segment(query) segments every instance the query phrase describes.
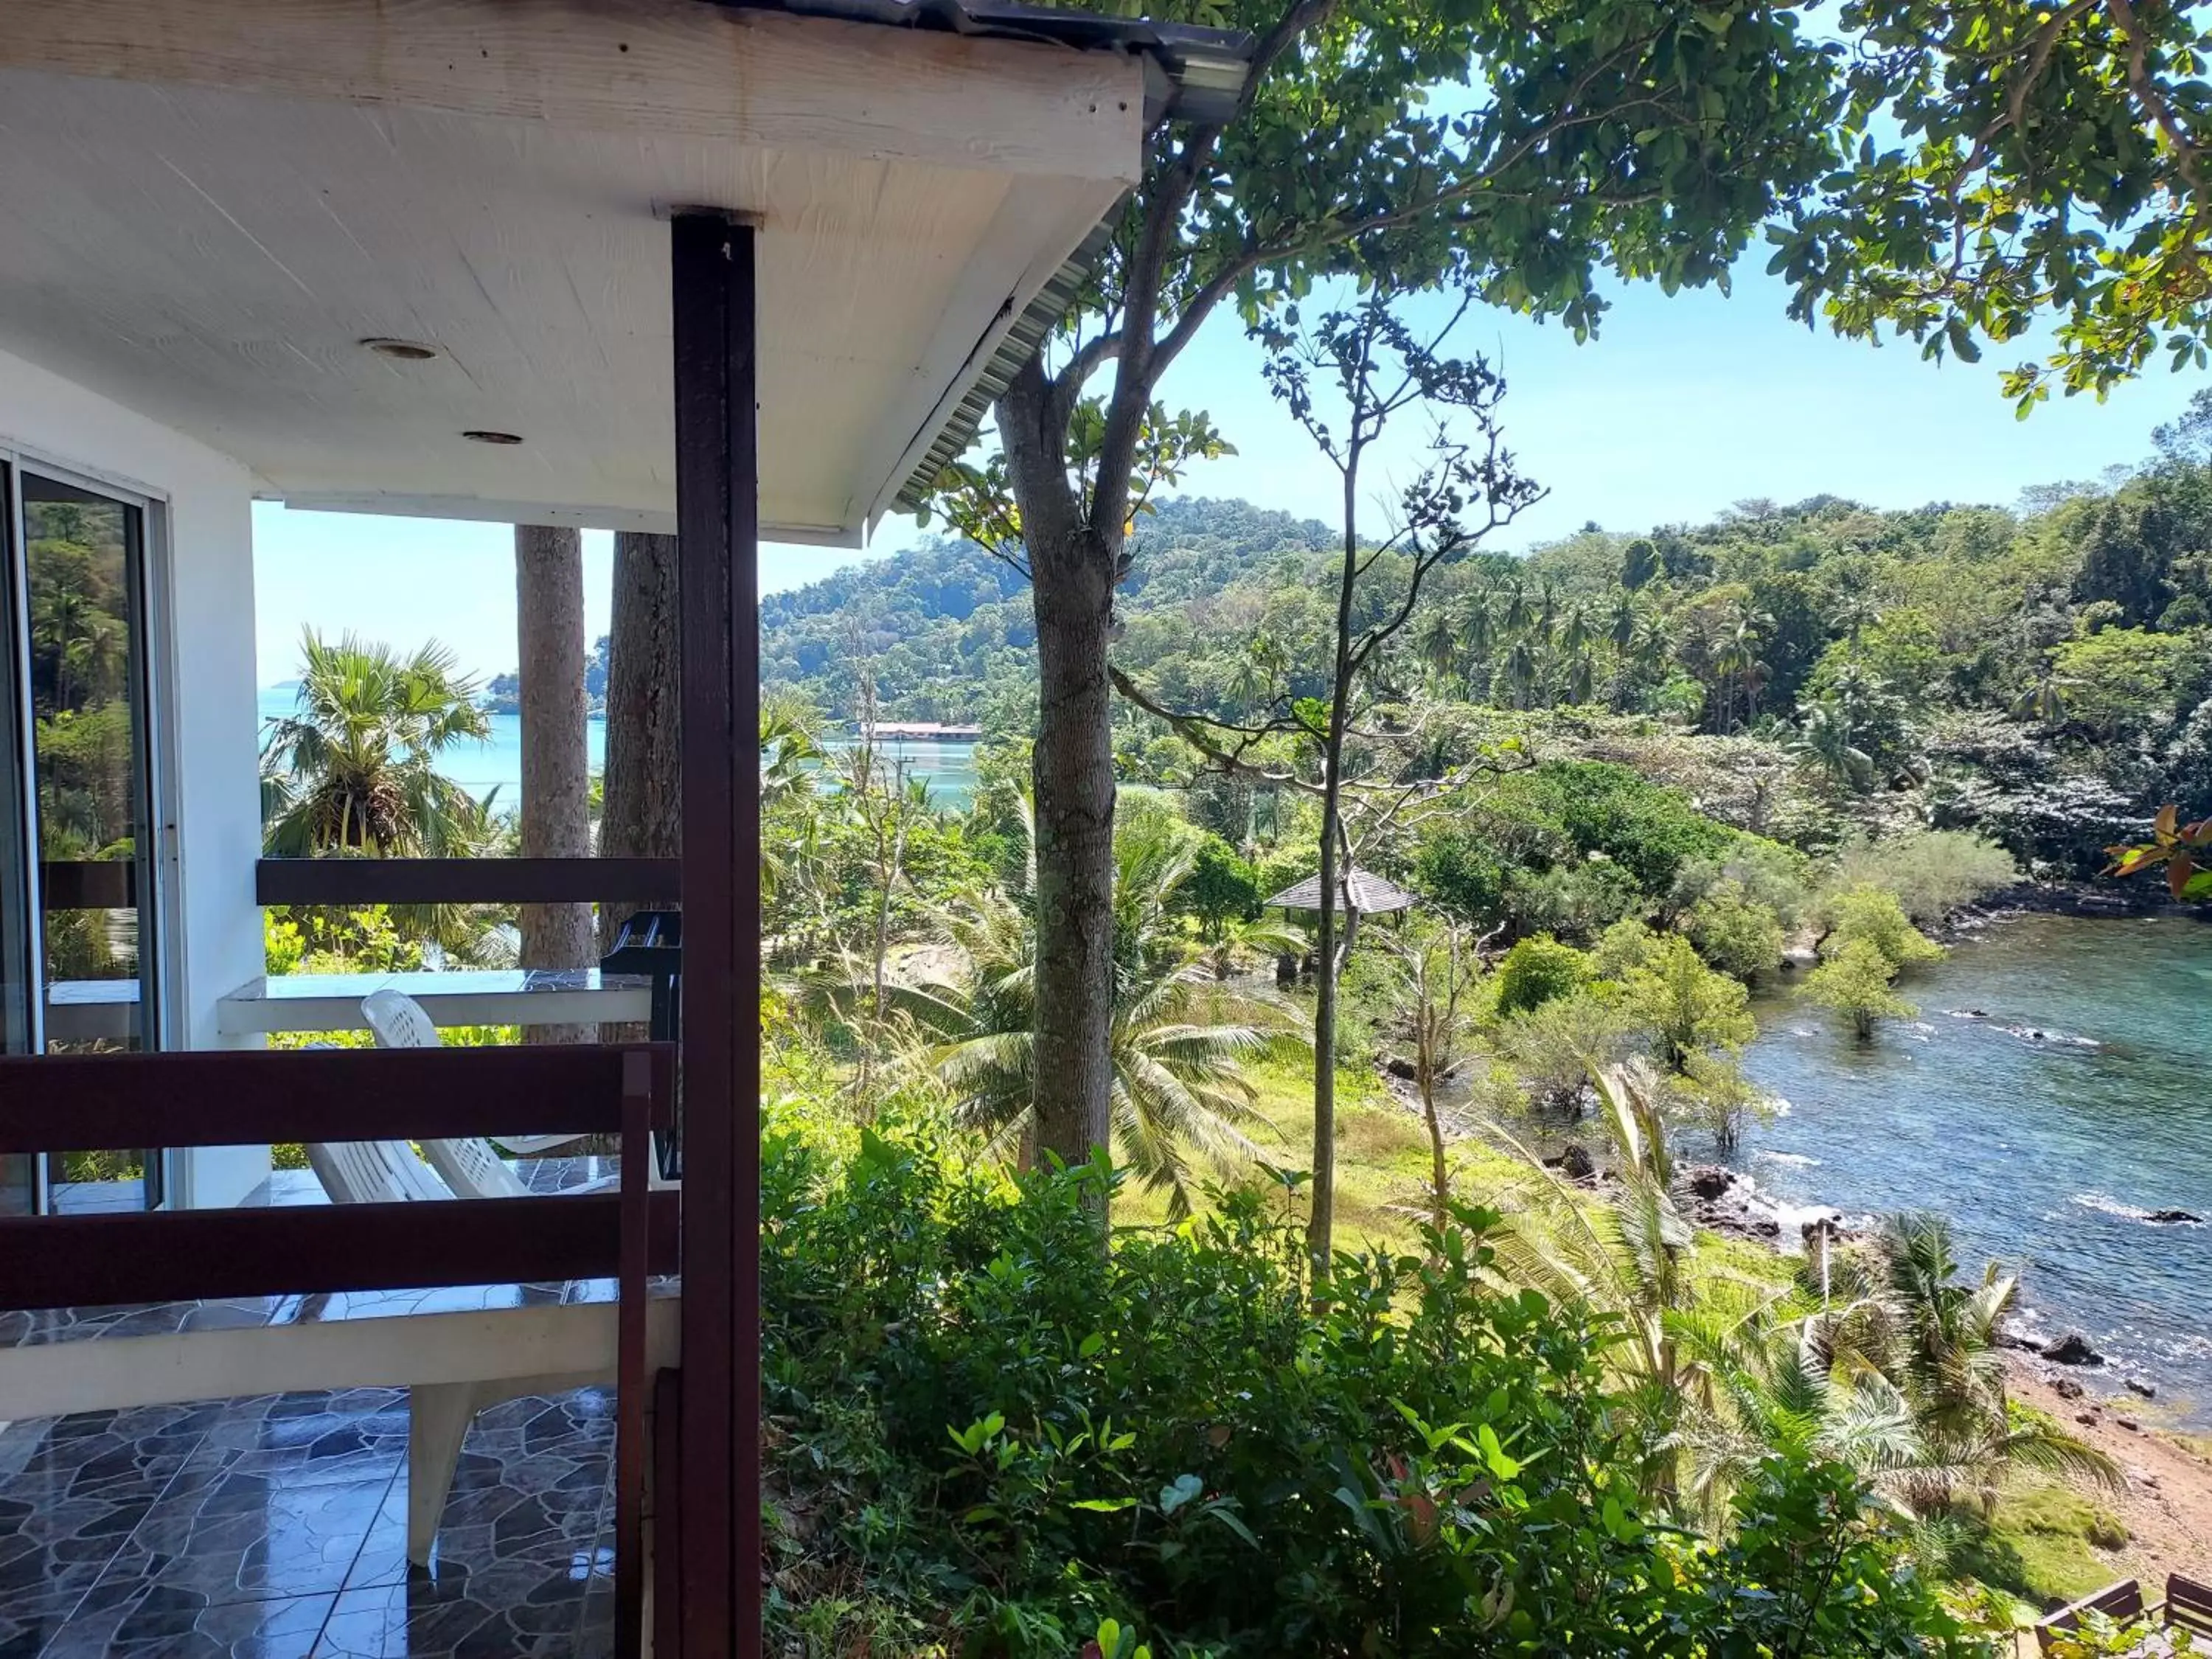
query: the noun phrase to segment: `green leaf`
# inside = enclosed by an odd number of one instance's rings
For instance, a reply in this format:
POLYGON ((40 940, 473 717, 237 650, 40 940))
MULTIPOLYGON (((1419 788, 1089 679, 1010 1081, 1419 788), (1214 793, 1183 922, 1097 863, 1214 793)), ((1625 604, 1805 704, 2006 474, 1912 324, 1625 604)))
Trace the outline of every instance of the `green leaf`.
POLYGON ((1135 1507, 1138 1501, 1133 1496, 1106 1498, 1088 1498, 1072 1501, 1070 1507, 1078 1510, 1099 1513, 1116 1513, 1135 1507))
POLYGON ((1490 1425, 1485 1423, 1478 1429, 1477 1440, 1486 1463, 1494 1476, 1500 1480, 1510 1480, 1519 1475, 1522 1464, 1505 1452, 1495 1431, 1490 1425))

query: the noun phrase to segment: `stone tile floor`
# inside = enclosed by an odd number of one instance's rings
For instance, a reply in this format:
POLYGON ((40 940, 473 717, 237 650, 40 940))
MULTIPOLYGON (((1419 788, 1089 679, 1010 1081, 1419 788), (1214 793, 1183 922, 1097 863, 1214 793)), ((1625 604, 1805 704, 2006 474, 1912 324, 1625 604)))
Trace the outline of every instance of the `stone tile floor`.
POLYGON ((605 1389, 507 1402, 483 1413, 466 1440, 430 1570, 410 1568, 404 1557, 407 1413, 402 1391, 363 1389, 113 1412, 15 1424, 0 1430, 0 1659, 469 1659, 492 1655, 545 1659, 605 1659, 612 1650, 612 1395, 605 1389))

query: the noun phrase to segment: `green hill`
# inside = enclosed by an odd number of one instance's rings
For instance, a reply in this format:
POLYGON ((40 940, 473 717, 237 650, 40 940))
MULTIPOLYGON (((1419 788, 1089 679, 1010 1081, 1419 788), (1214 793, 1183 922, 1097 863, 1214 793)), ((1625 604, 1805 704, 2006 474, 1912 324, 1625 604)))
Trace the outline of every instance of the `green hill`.
MULTIPOLYGON (((762 599, 763 680, 769 690, 795 692, 840 718, 851 718, 862 667, 873 673, 880 713, 887 719, 994 723, 1025 730, 1034 698, 1035 631, 1026 579, 973 544, 940 537, 876 564, 846 569, 803 587, 762 599)), ((1239 501, 1192 499, 1165 501, 1142 522, 1121 609, 1125 622, 1206 599, 1239 585, 1295 580, 1331 538, 1326 526, 1239 501)))

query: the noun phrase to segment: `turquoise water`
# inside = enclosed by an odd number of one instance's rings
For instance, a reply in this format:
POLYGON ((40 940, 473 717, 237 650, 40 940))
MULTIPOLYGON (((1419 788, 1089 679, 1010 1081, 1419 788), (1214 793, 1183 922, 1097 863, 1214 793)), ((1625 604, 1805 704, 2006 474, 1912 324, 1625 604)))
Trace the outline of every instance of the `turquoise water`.
POLYGON ((2204 1060, 2212 1044, 2212 919, 2025 916, 1997 924, 1899 988, 1921 1009, 1917 1021, 1887 1024, 1871 1045, 1859 1043, 1819 1010, 1778 1000, 1759 1007, 1762 1034, 1746 1056, 1747 1071, 1788 1104, 1785 1114, 1749 1133, 1739 1158, 1765 1189, 1858 1214, 1923 1206, 1949 1214, 1971 1264, 1995 1256, 2021 1268, 2032 1329, 2081 1329, 2114 1364, 2106 1373, 2147 1376, 2194 1421, 2212 1419, 2212 1226, 2152 1224, 2148 1212, 2179 1208, 2212 1218, 2212 1095, 2204 1060))
MULTIPOLYGON (((456 744, 447 750, 439 770, 481 799, 495 790, 494 808, 511 811, 518 804, 521 769, 521 720, 517 714, 489 714, 491 737, 488 742, 456 744)), ((934 805, 944 810, 963 810, 968 805, 975 780, 973 743, 879 743, 878 752, 888 761, 905 760, 908 777, 927 781, 934 805)), ((283 685, 263 689, 259 695, 259 714, 264 722, 291 714, 294 707, 294 688, 283 685)), ((605 766, 605 723, 595 716, 586 727, 590 766, 596 772, 605 766)), ((847 740, 831 740, 831 748, 847 747, 847 740)))

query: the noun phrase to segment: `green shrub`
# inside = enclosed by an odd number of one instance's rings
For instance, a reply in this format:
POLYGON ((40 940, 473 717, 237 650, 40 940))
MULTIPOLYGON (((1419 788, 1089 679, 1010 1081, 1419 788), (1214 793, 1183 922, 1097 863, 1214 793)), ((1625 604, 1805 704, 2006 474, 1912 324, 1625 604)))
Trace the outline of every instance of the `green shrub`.
POLYGON ((1100 1245, 1090 1202, 1112 1175, 1100 1164, 1008 1182, 929 1129, 862 1133, 850 1158, 834 1156, 809 1126, 778 1113, 763 1150, 763 1374, 770 1424, 771 1646, 779 1651, 963 1654, 1064 1659, 1109 1628, 1117 1651, 1234 1659, 1370 1655, 1881 1654, 1968 1652, 1842 1470, 1778 1459, 1747 1487, 1741 1534, 1722 1551, 1659 1522, 1638 1495, 1647 1447, 1604 1373, 1605 1331, 1534 1292, 1493 1290, 1489 1212, 1463 1209, 1415 1255, 1340 1255, 1318 1304, 1281 1196, 1225 1194, 1211 1218, 1100 1245))
POLYGON ((1223 923, 1246 920, 1257 913, 1261 895, 1254 867, 1219 836, 1208 833, 1195 852, 1190 872, 1175 891, 1174 907, 1196 915, 1203 931, 1212 934, 1223 923))
POLYGON ((1871 939, 1856 939, 1832 953, 1808 975, 1800 993, 1806 1000, 1831 1008, 1850 1021, 1856 1035, 1863 1041, 1874 1036, 1878 1021, 1884 1018, 1911 1018, 1918 1012, 1915 1006, 1898 996, 1890 987, 1897 969, 1871 939))
POLYGON ((1783 925, 1772 908, 1750 899, 1741 884, 1725 877, 1707 890, 1682 916, 1681 929, 1708 964, 1747 982, 1775 969, 1785 942, 1783 925))
POLYGON ((1735 1053, 1750 1042, 1757 1032, 1753 1018, 1747 1010, 1747 990, 1740 981, 1705 965, 1690 940, 1679 934, 1650 935, 1649 948, 1619 975, 1620 998, 1635 1025, 1649 1033, 1654 1055, 1668 1068, 1680 1071, 1691 1054, 1707 1048, 1735 1053))
POLYGON ((1823 957, 1837 957, 1856 943, 1866 943, 1877 951, 1893 973, 1912 964, 1937 959, 1944 955, 1943 948, 1918 932, 1912 925, 1895 894, 1871 885, 1857 884, 1831 892, 1822 902, 1822 914, 1828 930, 1820 947, 1823 957))
POLYGON ((1517 941, 1504 955, 1498 975, 1497 1010, 1502 1017, 1525 1012, 1575 991, 1589 978, 1590 961, 1583 953, 1545 934, 1517 941))
POLYGON ((2019 879, 2019 870, 2011 854, 1989 840, 1963 831, 1915 830, 1875 841, 1856 837, 1838 852, 1835 884, 1843 889, 1871 886, 1893 892, 1909 920, 1922 927, 1938 925, 1952 912, 2019 879))

